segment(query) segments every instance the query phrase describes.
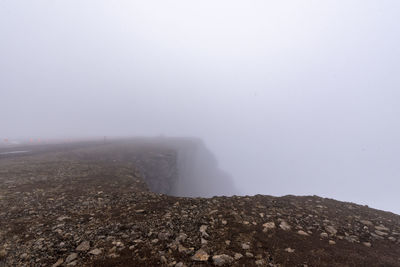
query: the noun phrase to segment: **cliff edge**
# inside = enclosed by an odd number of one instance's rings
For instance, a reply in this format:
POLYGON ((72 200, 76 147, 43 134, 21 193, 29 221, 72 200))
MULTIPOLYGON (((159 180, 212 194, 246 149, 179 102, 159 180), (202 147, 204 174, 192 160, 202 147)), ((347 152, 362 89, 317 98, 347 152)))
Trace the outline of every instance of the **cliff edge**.
POLYGON ((237 191, 228 174, 219 169, 217 161, 199 139, 162 138, 123 140, 106 143, 86 143, 20 148, 27 153, 0 154, 0 266, 231 266, 400 266, 400 216, 359 205, 313 196, 294 196, 276 197, 260 195, 252 196, 218 196, 222 185, 225 191, 235 195, 237 191))

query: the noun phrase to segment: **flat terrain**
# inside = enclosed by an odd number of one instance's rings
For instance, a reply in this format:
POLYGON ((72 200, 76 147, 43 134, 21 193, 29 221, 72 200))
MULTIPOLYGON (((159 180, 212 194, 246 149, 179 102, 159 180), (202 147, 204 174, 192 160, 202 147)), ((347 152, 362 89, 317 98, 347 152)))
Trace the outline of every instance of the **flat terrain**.
MULTIPOLYGON (((264 195, 203 198, 187 198, 170 196, 151 192, 142 170, 153 165, 138 166, 144 163, 140 155, 147 154, 146 159, 154 157, 152 164, 161 158, 173 155, 168 149, 120 142, 107 144, 95 143, 84 143, 69 145, 53 145, 30 147, 19 147, 14 151, 29 151, 28 153, 0 154, 0 266, 214 266, 400 266, 400 216, 358 205, 314 196, 297 196, 274 197, 264 195)), ((13 150, 1 149, 2 153, 13 150)), ((161 172, 158 179, 164 179, 161 172)))

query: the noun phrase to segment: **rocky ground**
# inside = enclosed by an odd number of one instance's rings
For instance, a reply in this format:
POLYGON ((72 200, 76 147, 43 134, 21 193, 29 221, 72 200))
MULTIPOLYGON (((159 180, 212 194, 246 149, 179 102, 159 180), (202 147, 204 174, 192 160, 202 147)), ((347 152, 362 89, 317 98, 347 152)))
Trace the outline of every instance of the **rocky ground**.
POLYGON ((294 196, 274 197, 264 195, 203 198, 190 198, 176 197, 151 192, 142 171, 141 161, 137 157, 141 152, 159 158, 172 156, 171 151, 161 150, 155 153, 156 148, 151 148, 151 153, 134 145, 93 144, 91 145, 50 146, 43 148, 28 148, 31 152, 23 154, 1 155, 0 160, 0 266, 208 266, 400 266, 400 216, 358 205, 314 196, 298 197, 294 196))

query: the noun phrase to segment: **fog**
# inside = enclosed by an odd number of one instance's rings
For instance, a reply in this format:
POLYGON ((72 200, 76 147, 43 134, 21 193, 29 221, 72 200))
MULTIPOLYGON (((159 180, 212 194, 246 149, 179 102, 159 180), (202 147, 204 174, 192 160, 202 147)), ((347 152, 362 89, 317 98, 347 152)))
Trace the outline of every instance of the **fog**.
POLYGON ((1 0, 0 8, 0 138, 14 140, 22 138, 51 138, 153 136, 191 136, 201 138, 218 159, 220 168, 230 173, 242 194, 294 195, 317 195, 363 204, 400 214, 400 125, 400 67, 400 1, 359 0, 347 1, 151 1, 33 1, 1 0))

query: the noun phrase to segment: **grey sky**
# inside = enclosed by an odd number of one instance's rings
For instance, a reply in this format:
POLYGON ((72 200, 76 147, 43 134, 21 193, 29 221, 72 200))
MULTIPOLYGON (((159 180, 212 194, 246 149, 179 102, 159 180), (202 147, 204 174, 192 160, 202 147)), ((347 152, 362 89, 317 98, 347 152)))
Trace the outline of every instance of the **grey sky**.
POLYGON ((199 136, 217 156, 222 168, 232 173, 239 188, 246 194, 313 194, 350 201, 400 213, 400 125, 400 2, 379 0, 327 1, 49 1, 34 1, 0 0, 0 138, 145 135, 199 136))

